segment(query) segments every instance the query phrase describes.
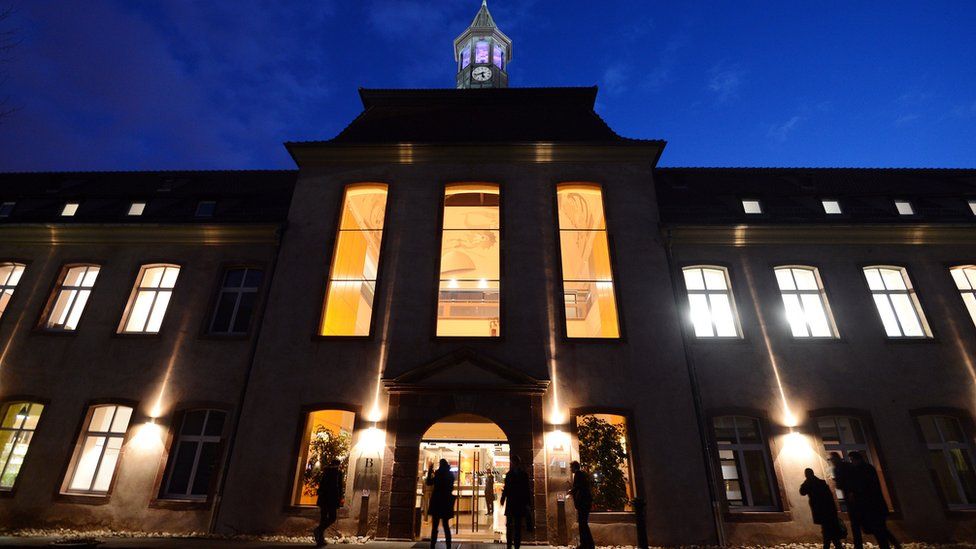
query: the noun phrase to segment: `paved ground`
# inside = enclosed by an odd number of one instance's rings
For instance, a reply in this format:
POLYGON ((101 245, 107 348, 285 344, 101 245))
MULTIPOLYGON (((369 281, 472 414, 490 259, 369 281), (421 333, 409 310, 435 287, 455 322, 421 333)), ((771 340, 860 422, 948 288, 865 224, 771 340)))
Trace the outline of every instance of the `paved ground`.
MULTIPOLYGON (((131 548, 136 549, 161 549, 178 548, 199 549, 248 549, 314 547, 311 543, 295 543, 189 538, 103 538, 104 542, 98 548, 111 549, 131 548)), ((422 549, 429 547, 428 543, 402 542, 370 542, 364 545, 346 544, 336 544, 327 546, 337 549, 411 549, 415 547, 422 549)), ((22 537, 0 536, 0 547, 48 547, 57 537, 22 537)), ((505 546, 480 543, 454 543, 452 549, 497 549, 505 546)), ((447 549, 443 543, 438 543, 438 549, 447 549)), ((543 546, 533 546, 532 549, 543 549, 543 546)))

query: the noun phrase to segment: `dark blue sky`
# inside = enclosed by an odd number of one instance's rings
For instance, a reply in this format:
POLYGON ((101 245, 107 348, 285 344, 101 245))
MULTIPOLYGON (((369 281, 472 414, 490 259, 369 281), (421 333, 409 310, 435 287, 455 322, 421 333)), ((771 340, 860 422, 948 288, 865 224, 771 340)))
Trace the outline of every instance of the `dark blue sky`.
MULTIPOLYGON (((668 140, 661 166, 855 166, 976 167, 976 1, 849 2, 721 2, 489 0, 494 18, 515 43, 510 75, 512 86, 600 85, 597 110, 622 136, 668 140)), ((9 78, 0 90, 19 111, 0 122, 0 170, 293 168, 282 141, 331 138, 360 111, 357 87, 453 87, 455 67, 450 43, 473 18, 480 0, 204 1, 173 0, 165 2, 20 0, 16 17, 5 26, 16 28, 24 39, 8 68, 9 78)))

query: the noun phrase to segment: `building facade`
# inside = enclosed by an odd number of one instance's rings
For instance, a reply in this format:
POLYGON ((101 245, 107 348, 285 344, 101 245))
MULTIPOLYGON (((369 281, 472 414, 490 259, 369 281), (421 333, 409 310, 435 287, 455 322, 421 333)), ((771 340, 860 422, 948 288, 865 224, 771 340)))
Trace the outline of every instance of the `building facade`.
POLYGON ((307 533, 318 519, 313 485, 324 460, 341 458, 347 482, 338 530, 388 539, 417 540, 426 536, 424 475, 428 465, 446 458, 458 476, 457 537, 488 541, 505 535, 500 504, 489 510, 513 455, 526 463, 534 492, 532 541, 568 545, 576 535, 567 464, 578 458, 592 471, 598 495, 593 528, 598 543, 636 543, 641 521, 652 545, 775 543, 820 539, 799 489, 805 467, 830 480, 827 453, 861 451, 879 471, 895 534, 904 540, 963 541, 976 535, 973 413, 976 393, 976 170, 728 169, 656 168, 666 143, 620 137, 594 113, 596 88, 506 88, 512 44, 483 8, 455 44, 459 90, 361 90, 364 112, 332 140, 286 144, 299 169, 276 172, 43 173, 0 176, 0 519, 9 528, 60 526, 230 533, 307 533))

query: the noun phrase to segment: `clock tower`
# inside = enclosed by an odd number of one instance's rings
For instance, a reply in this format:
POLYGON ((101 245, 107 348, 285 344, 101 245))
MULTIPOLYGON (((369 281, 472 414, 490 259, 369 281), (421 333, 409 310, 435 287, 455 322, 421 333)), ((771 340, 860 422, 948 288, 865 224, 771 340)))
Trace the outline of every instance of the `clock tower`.
POLYGON ((486 0, 482 0, 481 6, 470 26, 454 41, 455 60, 458 68, 456 83, 457 88, 502 88, 508 86, 507 64, 512 60, 512 42, 496 25, 486 5, 486 0))

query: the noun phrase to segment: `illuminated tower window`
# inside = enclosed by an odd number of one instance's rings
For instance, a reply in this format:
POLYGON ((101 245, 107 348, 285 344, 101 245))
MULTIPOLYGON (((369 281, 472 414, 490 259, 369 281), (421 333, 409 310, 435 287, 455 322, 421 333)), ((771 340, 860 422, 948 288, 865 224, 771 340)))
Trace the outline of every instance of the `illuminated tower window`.
POLYGON ((486 184, 453 184, 446 187, 444 199, 437 322, 437 336, 496 337, 500 335, 500 197, 498 185, 486 184))
POLYGON ((601 188, 597 185, 572 183, 558 185, 557 192, 559 233, 567 336, 571 338, 618 338, 620 334, 609 248, 601 188))
POLYGON ((731 289, 726 269, 716 266, 694 266, 684 268, 683 272, 690 308, 691 318, 696 336, 700 338, 720 337, 729 338, 740 337, 738 321, 731 289))
POLYGON ((832 321, 827 300, 817 269, 811 266, 775 267, 775 274, 785 307, 786 317, 794 337, 801 338, 827 338, 836 337, 836 331, 832 321))
POLYGON ((341 217, 337 233, 319 333, 324 336, 368 336, 370 333, 374 300, 387 201, 387 185, 375 183, 349 185, 345 188, 341 217))

